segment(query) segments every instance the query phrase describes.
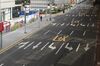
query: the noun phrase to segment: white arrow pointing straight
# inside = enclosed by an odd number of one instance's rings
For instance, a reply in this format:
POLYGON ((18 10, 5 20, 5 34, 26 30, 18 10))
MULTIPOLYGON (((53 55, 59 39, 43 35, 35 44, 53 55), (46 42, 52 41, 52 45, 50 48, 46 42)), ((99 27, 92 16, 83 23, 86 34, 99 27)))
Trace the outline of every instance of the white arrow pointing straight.
POLYGON ((37 45, 33 46, 32 50, 33 49, 35 49, 41 44, 43 43, 41 42, 40 41, 37 45))

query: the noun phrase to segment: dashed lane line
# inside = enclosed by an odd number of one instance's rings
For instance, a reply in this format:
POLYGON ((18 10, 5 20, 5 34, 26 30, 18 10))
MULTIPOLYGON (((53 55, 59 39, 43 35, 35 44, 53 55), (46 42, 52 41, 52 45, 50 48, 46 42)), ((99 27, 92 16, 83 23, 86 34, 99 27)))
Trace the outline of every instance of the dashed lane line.
POLYGON ((76 51, 77 53, 80 47, 80 43, 79 43, 76 49, 76 51))
POLYGON ((24 49, 26 49, 31 46, 34 42, 33 40, 33 42, 27 45, 24 49))
POLYGON ((59 34, 63 31, 61 29, 57 34, 59 34))
POLYGON ((62 23, 61 26, 64 26, 65 23, 62 23))
POLYGON ((56 56, 58 54, 61 49, 64 45, 66 43, 63 43, 60 47, 55 54, 56 56))
POLYGON ((44 35, 45 35, 51 31, 49 30, 45 32, 44 35))
POLYGON ((43 46, 40 50, 42 51, 49 43, 48 41, 46 44, 46 45, 43 46))
POLYGON ((84 31, 83 36, 85 36, 86 32, 87 31, 84 31))
POLYGON ((27 42, 23 42, 18 45, 22 45, 17 48, 20 49, 22 48, 29 43, 29 41, 27 42))
POLYGON ((70 37, 74 32, 73 30, 70 34, 70 37))

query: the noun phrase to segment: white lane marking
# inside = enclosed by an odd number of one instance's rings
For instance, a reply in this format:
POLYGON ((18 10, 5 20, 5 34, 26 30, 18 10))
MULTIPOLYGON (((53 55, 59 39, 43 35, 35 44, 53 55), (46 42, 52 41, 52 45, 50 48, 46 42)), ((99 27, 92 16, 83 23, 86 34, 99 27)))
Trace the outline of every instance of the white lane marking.
POLYGON ((57 34, 59 34, 63 31, 61 29, 57 34))
POLYGON ((88 22, 87 27, 89 27, 89 23, 88 22))
POLYGON ((59 54, 58 53, 61 49, 65 43, 63 43, 60 47, 55 54, 59 54))
POLYGON ((92 14, 91 16, 93 16, 92 14))
POLYGON ((70 15, 65 15, 68 16, 70 15))
POLYGON ((68 24, 70 23, 66 24, 66 26, 70 25, 68 24))
POLYGON ((43 46, 40 50, 42 51, 49 43, 48 41, 46 44, 46 45, 43 46))
POLYGON ((64 26, 65 23, 62 23, 61 26, 64 26))
POLYGON ((70 51, 74 49, 72 47, 68 47, 69 43, 67 43, 65 47, 67 49, 70 51))
POLYGON ((45 32, 44 35, 45 35, 51 31, 49 30, 45 32))
POLYGON ((86 26, 85 25, 81 23, 80 25, 82 26, 86 26))
POLYGON ((90 15, 85 15, 88 16, 90 15))
POLYGON ((70 34, 70 37, 74 32, 73 30, 70 34))
POLYGON ((87 43, 85 48, 84 46, 84 48, 86 52, 89 48, 89 44, 87 43))
POLYGON ((59 23, 55 25, 57 26, 56 27, 60 24, 59 23))
POLYGON ((18 46, 20 47, 18 49, 22 48, 27 44, 30 42, 23 42, 18 45, 20 45, 22 46, 18 46))
POLYGON ((24 49, 26 49, 31 46, 34 42, 33 40, 33 42, 27 45, 24 49))
POLYGON ((84 31, 83 36, 85 36, 86 32, 87 31, 84 31))
POLYGON ((1 66, 3 66, 5 64, 3 63, 1 64, 0 65, 1 66))
POLYGON ((29 41, 25 42, 21 42, 20 44, 17 45, 21 45, 29 43, 29 41))
POLYGON ((80 43, 79 43, 76 49, 76 52, 78 52, 80 45, 80 43))
POLYGON ((51 43, 51 45, 49 45, 49 48, 53 50, 57 48, 56 47, 52 45, 54 45, 54 43, 51 43))
POLYGON ((41 44, 43 43, 41 42, 40 41, 37 45, 33 46, 32 50, 33 49, 35 49, 41 44))
POLYGON ((58 23, 53 23, 51 24, 55 26, 57 24, 58 23))
POLYGON ((73 23, 75 18, 73 18, 71 22, 72 23, 73 23))
POLYGON ((74 16, 76 15, 71 15, 74 16))
POLYGON ((22 65, 25 66, 25 64, 22 65))
POLYGON ((92 26, 93 27, 96 25, 93 23, 92 26))

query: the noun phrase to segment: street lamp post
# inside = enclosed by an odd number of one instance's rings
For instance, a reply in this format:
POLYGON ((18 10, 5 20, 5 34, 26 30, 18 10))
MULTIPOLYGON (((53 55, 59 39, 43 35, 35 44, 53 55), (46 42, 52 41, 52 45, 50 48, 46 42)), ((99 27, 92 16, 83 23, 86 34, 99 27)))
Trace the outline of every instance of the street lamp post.
POLYGON ((24 23, 24 33, 28 33, 26 31, 26 7, 24 6, 25 9, 24 14, 24 20, 25 18, 24 23))
POLYGON ((48 4, 49 14, 50 15, 49 19, 51 22, 51 7, 52 9, 51 3, 48 4))

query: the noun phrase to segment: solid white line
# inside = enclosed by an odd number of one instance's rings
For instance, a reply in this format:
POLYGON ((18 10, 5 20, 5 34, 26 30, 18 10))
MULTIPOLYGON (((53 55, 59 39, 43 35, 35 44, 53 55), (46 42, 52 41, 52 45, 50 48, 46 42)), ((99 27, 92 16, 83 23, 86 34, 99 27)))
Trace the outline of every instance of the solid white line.
POLYGON ((57 33, 59 34, 63 31, 61 30, 57 33))
POLYGON ((80 44, 80 42, 76 49, 76 52, 79 50, 80 44))
POLYGON ((83 36, 85 36, 86 32, 87 31, 84 31, 83 36))
POLYGON ((63 43, 55 54, 59 54, 58 53, 61 49, 65 43, 63 43))
POLYGON ((45 35, 51 31, 49 30, 45 32, 44 35, 45 35))
POLYGON ((69 34, 71 35, 75 32, 73 31, 69 34))
POLYGON ((1 64, 0 65, 1 66, 3 66, 5 64, 3 63, 1 64))
POLYGON ((43 46, 40 50, 42 51, 49 43, 48 41, 46 44, 46 45, 43 46))
POLYGON ((34 43, 33 41, 32 43, 31 43, 24 48, 25 49, 26 49, 34 43))

